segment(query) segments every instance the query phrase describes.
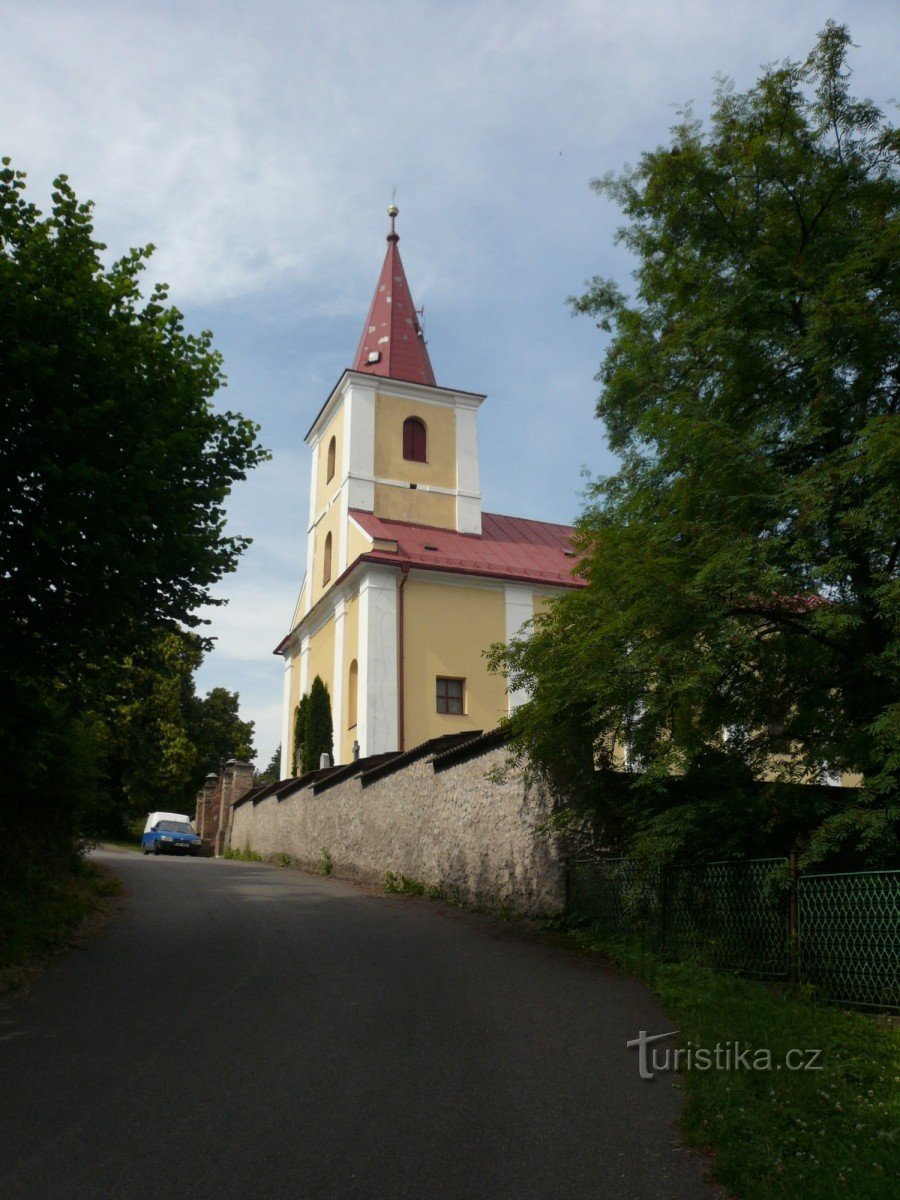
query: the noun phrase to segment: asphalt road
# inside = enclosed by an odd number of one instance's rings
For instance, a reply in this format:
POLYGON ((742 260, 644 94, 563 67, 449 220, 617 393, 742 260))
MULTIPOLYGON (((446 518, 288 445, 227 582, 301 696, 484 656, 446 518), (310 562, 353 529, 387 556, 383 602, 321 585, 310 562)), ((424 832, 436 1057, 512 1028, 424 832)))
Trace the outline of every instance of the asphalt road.
POLYGON ((0 1009, 0 1195, 6 1200, 147 1200, 162 1198, 301 1200, 561 1200, 711 1197, 696 1160, 678 1145, 673 1124, 682 1098, 670 1077, 642 1083, 628 1038, 671 1028, 646 989, 590 959, 514 936, 503 924, 420 900, 378 895, 349 884, 264 865, 212 860, 174 860, 99 851, 124 879, 128 895, 123 912, 54 963, 26 994, 6 998, 0 1009))

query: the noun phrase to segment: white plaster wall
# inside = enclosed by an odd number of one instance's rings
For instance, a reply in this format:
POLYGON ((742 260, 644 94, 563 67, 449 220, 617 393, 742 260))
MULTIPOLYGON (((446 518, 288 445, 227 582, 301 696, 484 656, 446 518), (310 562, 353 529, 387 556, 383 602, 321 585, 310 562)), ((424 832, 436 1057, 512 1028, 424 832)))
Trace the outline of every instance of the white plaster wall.
POLYGON ((274 798, 240 806, 234 813, 232 847, 253 850, 267 858, 286 853, 299 865, 316 871, 327 849, 335 874, 346 878, 381 883, 388 872, 456 892, 465 902, 532 915, 562 911, 564 900, 562 866, 554 839, 540 828, 550 814, 547 799, 540 791, 527 790, 517 772, 498 783, 493 774, 506 763, 507 751, 502 747, 435 773, 429 759, 423 759, 364 788, 356 777, 316 795, 309 787, 280 802, 274 798))

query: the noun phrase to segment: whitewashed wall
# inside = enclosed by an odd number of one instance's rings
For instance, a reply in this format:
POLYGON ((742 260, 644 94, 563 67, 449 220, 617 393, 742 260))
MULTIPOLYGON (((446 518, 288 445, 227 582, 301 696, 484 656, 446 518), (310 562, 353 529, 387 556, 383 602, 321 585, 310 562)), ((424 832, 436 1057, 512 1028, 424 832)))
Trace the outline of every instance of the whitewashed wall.
POLYGON ((231 847, 255 852, 268 859, 287 854, 295 864, 316 871, 328 854, 336 876, 381 884, 387 872, 458 893, 465 902, 532 915, 559 912, 564 904, 562 865, 556 841, 541 827, 549 815, 548 799, 539 789, 527 789, 517 772, 498 782, 495 773, 506 764, 507 750, 501 745, 435 773, 430 758, 423 758, 363 788, 358 778, 351 778, 316 795, 310 786, 280 801, 274 797, 239 806, 234 813, 231 847))

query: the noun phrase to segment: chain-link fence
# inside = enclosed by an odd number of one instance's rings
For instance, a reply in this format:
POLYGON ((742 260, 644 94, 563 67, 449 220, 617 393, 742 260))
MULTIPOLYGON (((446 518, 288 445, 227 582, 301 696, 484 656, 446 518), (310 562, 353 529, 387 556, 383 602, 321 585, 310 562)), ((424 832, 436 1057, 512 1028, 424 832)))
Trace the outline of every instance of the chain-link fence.
POLYGON ((654 944, 674 959, 812 985, 821 999, 860 1007, 900 1010, 900 870, 846 874, 799 875, 783 857, 675 866, 662 871, 634 859, 571 860, 567 870, 568 911, 599 925, 608 935, 640 938, 654 944))
POLYGON ((597 860, 580 860, 569 865, 567 899, 569 910, 591 920, 600 922, 608 932, 616 935, 635 934, 654 937, 659 927, 661 894, 661 873, 658 866, 645 864, 636 859, 622 858, 606 858, 597 860))
POLYGON ((738 969, 750 974, 768 977, 783 977, 788 971, 787 950, 788 946, 787 859, 776 858, 744 861, 717 862, 671 868, 668 873, 664 922, 664 942, 667 952, 679 960, 700 962, 714 967, 738 969))
POLYGON ((800 970, 802 979, 833 1000, 868 1007, 900 1009, 900 870, 800 876, 798 883, 798 931, 800 970))

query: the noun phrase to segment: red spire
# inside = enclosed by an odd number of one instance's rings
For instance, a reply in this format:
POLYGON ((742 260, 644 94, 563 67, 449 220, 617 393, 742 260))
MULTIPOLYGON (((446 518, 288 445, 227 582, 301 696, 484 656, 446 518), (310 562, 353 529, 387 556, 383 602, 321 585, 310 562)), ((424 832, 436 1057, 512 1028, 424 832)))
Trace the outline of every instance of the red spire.
POLYGON ((388 249, 353 365, 354 370, 374 375, 436 387, 435 378, 398 249, 399 238, 394 225, 398 210, 393 204, 387 209, 391 219, 391 230, 387 237, 388 249))

